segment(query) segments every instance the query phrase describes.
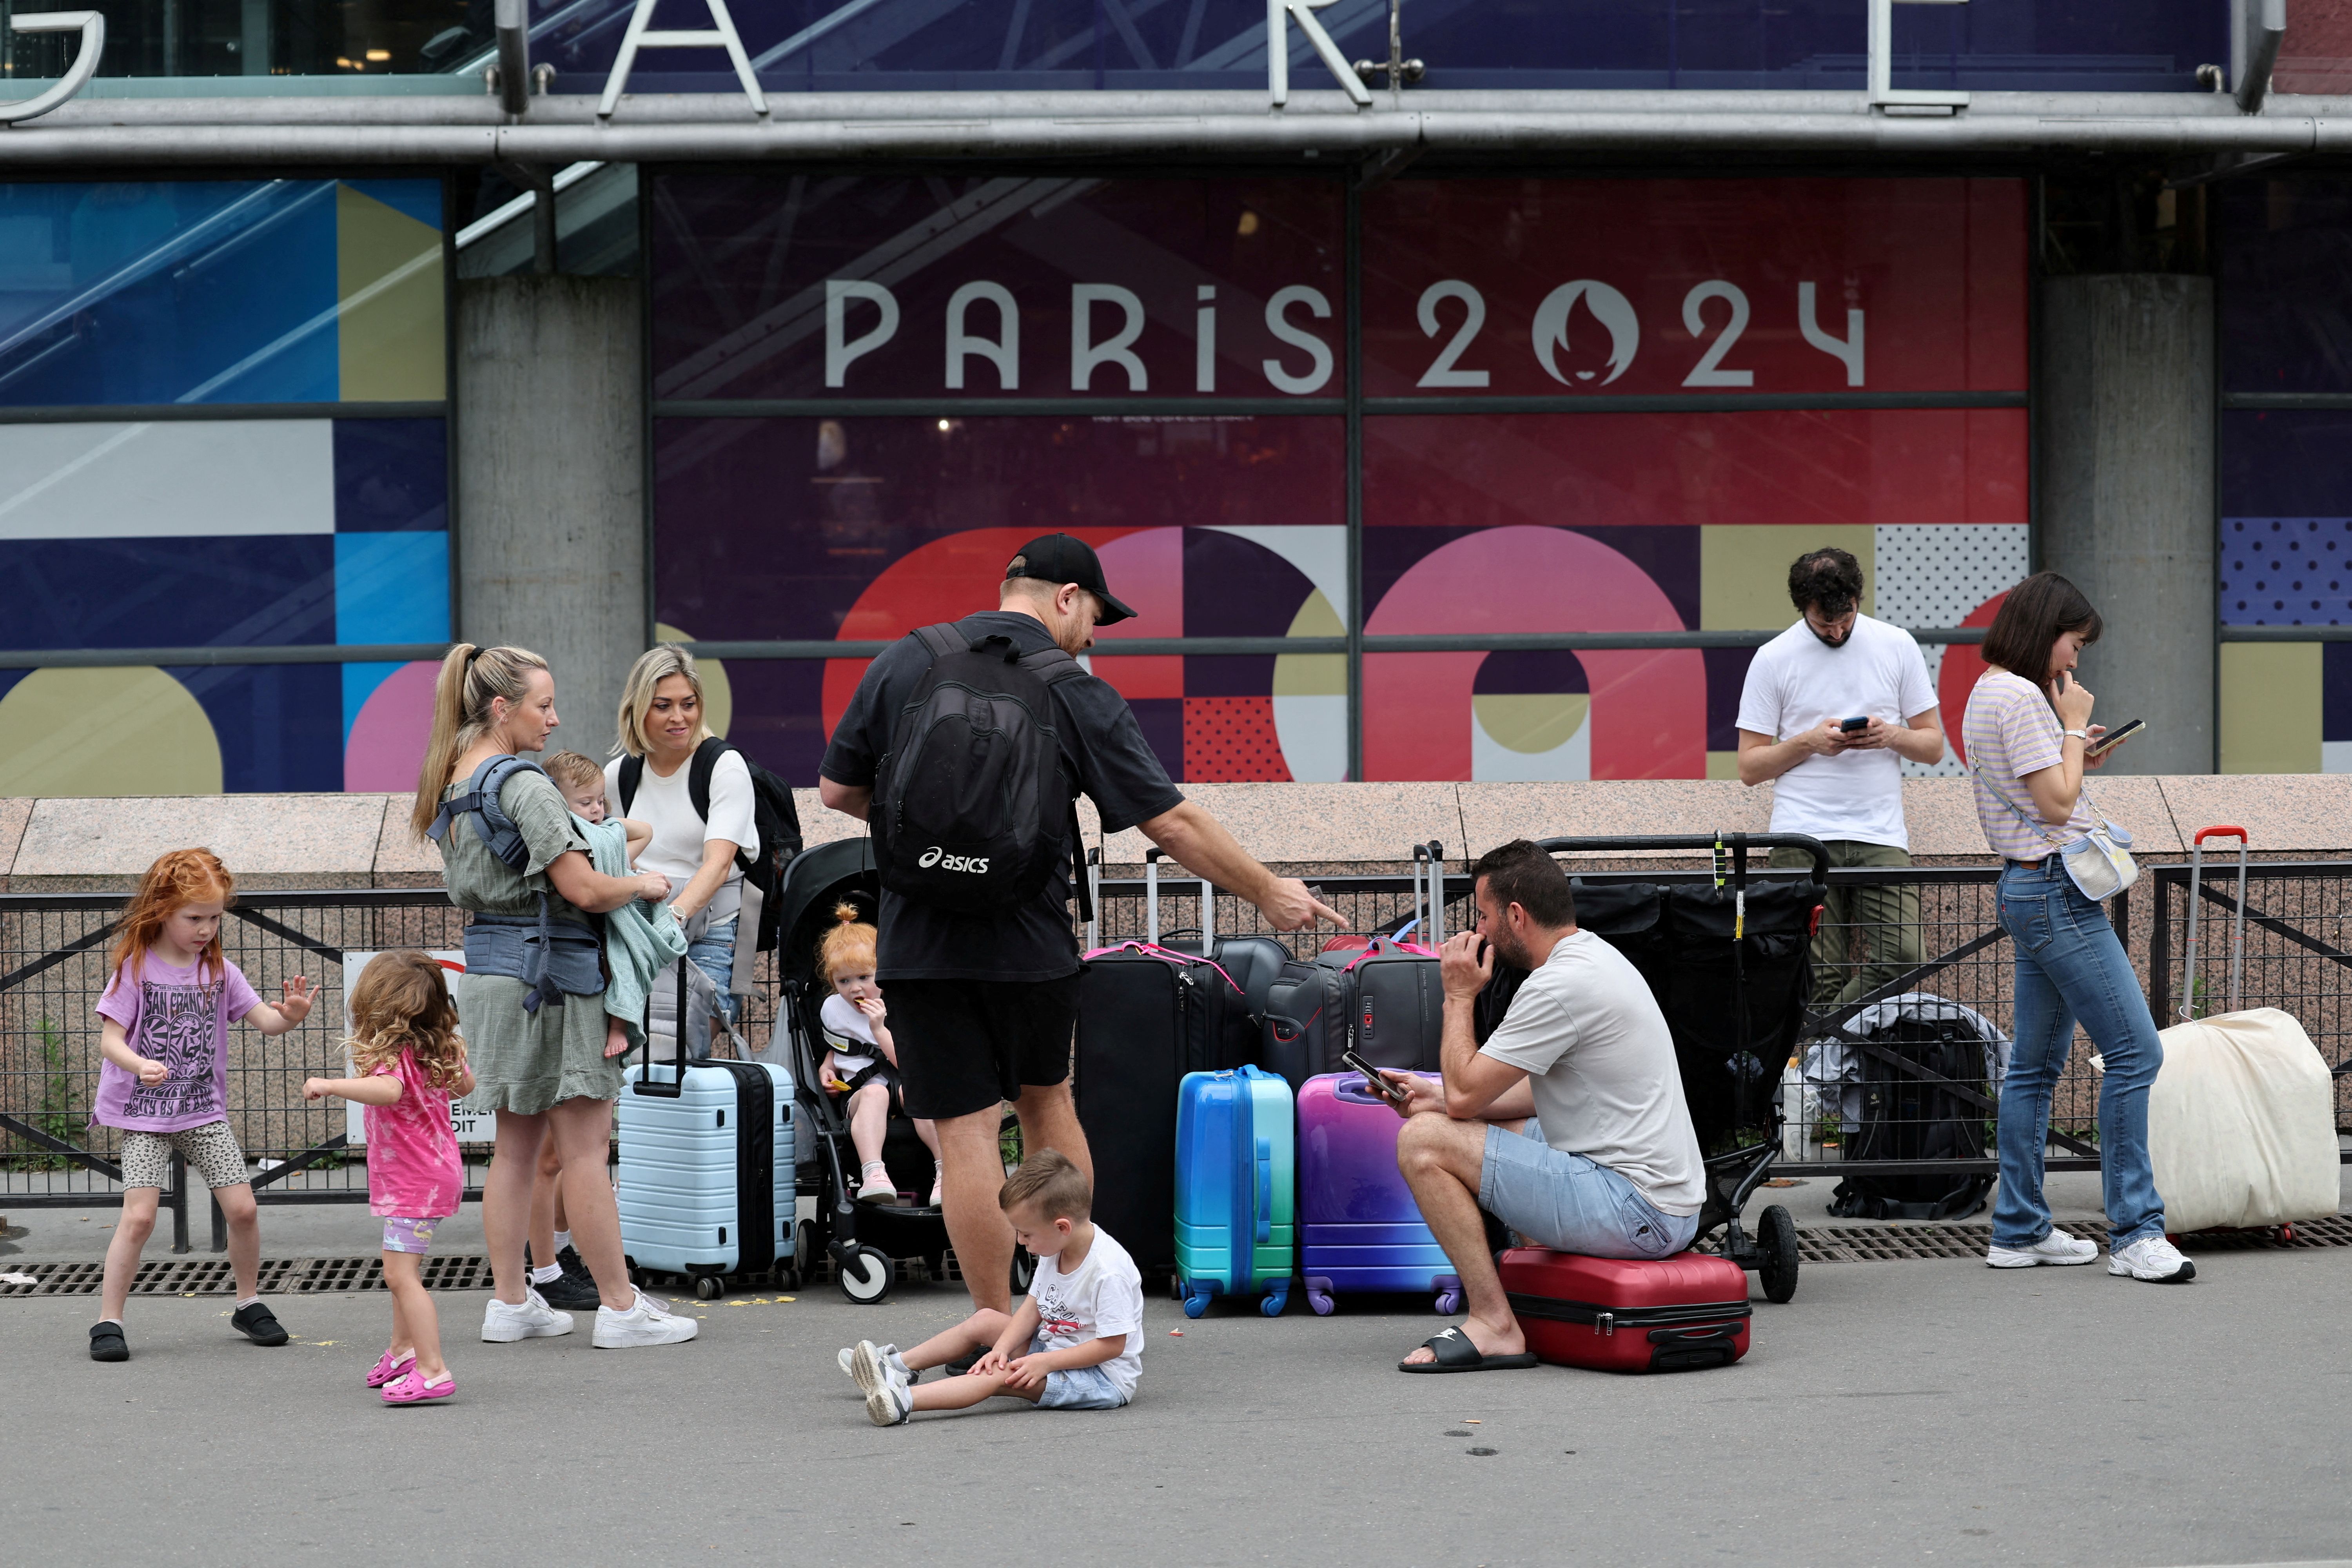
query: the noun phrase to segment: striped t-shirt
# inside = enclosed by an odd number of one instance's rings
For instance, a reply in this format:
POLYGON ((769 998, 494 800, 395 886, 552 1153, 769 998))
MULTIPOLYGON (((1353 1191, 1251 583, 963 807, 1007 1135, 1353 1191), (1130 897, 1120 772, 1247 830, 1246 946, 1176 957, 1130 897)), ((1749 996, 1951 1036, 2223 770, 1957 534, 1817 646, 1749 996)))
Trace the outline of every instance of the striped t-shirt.
POLYGON ((1993 851, 2005 858, 2033 861, 2084 837, 2095 826, 2086 791, 2079 795, 2072 816, 2062 828, 2045 826, 2022 777, 2063 762, 2063 730, 2045 696, 2023 678, 2004 670, 1982 676, 1973 689, 1964 716, 1963 735, 1981 828, 1993 851))

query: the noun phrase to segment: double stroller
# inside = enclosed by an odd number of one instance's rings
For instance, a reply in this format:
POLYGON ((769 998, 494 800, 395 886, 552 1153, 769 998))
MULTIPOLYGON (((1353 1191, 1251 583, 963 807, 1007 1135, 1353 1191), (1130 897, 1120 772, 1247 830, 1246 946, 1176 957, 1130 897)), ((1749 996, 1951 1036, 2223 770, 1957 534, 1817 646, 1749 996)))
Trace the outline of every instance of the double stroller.
MULTIPOLYGON (((846 901, 869 923, 877 918, 879 887, 869 839, 862 837, 812 847, 792 860, 780 890, 778 1037, 789 1040, 789 1066, 802 1113, 797 1194, 813 1211, 795 1224, 794 1269, 798 1285, 814 1279, 821 1258, 831 1258, 842 1292, 855 1302, 873 1303, 888 1295, 899 1259, 923 1259, 934 1279, 944 1278, 949 1239, 942 1211, 936 1205, 859 1204, 846 1174, 858 1169, 845 1110, 824 1091, 817 1072, 825 1054, 818 1013, 832 987, 816 963, 819 941, 835 921, 835 906, 846 901)), ((894 1106, 882 1154, 895 1185, 903 1193, 928 1194, 933 1180, 933 1161, 908 1121, 894 1106)), ((1016 1260, 1015 1292, 1027 1288, 1021 1271, 1016 1260)))
MULTIPOLYGON (((1811 943, 1825 892, 1826 853, 1817 840, 1801 835, 1734 835, 1556 838, 1538 841, 1552 853, 1706 850, 1715 858, 1709 873, 1571 872, 1578 922, 1627 956, 1650 985, 1672 1033, 1685 1098, 1703 1155, 1706 1193, 1694 1245, 1758 1272, 1769 1300, 1785 1303, 1794 1293, 1799 1265, 1796 1225, 1785 1206, 1764 1208, 1751 1239, 1740 1214, 1780 1155, 1783 1109, 1776 1102, 1780 1069, 1802 1037, 1811 984, 1811 943), (1784 847, 1803 849, 1812 859, 1811 873, 1784 871, 1751 876, 1748 854, 1784 847)), ((1480 1037, 1498 1023, 1525 972, 1499 970, 1479 1002, 1480 1037)))

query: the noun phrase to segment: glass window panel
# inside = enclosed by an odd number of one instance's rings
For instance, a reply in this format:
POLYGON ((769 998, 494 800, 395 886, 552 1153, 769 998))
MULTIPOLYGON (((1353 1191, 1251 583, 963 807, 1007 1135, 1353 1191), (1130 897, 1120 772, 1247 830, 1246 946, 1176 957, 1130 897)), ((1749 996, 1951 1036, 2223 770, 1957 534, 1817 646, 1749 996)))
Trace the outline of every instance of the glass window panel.
POLYGON ((2221 183, 2216 188, 2222 226, 2221 350, 2225 388, 2246 392, 2352 392, 2352 322, 2342 303, 2352 291, 2352 181, 2337 179, 2275 179, 2221 183))
POLYGON ((440 400, 446 384, 439 181, 338 181, 0 184, 0 405, 440 400))
POLYGON ((1062 175, 940 177, 661 176, 655 199, 654 387, 659 399, 1196 395, 1262 398, 1340 395, 1342 195, 1337 183, 1313 179, 1114 180, 1062 175))
POLYGON ((1365 198, 1364 344, 1368 396, 2021 390, 2025 384, 2025 183, 2011 179, 1661 181, 1419 180, 1393 182, 1365 198), (1801 289, 1813 284, 1812 339, 1804 332, 1801 289), (1864 318, 1860 353, 1849 353, 1853 310, 1864 318))

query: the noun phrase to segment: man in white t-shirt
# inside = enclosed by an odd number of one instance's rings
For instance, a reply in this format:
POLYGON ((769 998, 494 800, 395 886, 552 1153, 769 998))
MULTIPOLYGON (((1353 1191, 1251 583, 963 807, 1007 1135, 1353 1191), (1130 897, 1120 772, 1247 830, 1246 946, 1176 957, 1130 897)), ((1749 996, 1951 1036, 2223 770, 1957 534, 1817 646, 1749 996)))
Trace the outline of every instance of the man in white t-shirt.
MULTIPOLYGON (((1945 737, 1924 658, 1908 631, 1859 613, 1864 578, 1857 560, 1846 551, 1824 547, 1800 557, 1790 569, 1789 592, 1802 618, 1758 651, 1748 669, 1738 716, 1739 778, 1748 786, 1775 781, 1770 832, 1803 834, 1822 841, 1832 867, 1896 868, 1911 864, 1901 794, 1900 759, 1932 764, 1945 756, 1945 737)), ((1813 946, 1815 1007, 1843 1006, 1906 975, 1921 963, 1918 900, 1916 885, 1832 886, 1813 946), (1860 964, 1849 961, 1850 942, 1859 931, 1860 964)), ((1810 866, 1810 856, 1784 847, 1769 857, 1773 866, 1810 866)))
POLYGON ((1478 926, 1448 941, 1440 958, 1444 1001, 1440 1086, 1410 1073, 1382 1074, 1406 1093, 1397 1161, 1425 1220, 1462 1281, 1468 1319, 1429 1339, 1399 1366, 1415 1373, 1534 1366, 1488 1249, 1482 1208, 1538 1247, 1624 1260, 1663 1258, 1691 1245, 1706 1194, 1702 1161, 1666 1023, 1647 984, 1628 960, 1599 937, 1577 928, 1571 887, 1557 862, 1535 843, 1518 839, 1487 854, 1472 868, 1478 926), (1473 1008, 1499 959, 1529 971, 1485 1047, 1475 1044, 1473 1008))

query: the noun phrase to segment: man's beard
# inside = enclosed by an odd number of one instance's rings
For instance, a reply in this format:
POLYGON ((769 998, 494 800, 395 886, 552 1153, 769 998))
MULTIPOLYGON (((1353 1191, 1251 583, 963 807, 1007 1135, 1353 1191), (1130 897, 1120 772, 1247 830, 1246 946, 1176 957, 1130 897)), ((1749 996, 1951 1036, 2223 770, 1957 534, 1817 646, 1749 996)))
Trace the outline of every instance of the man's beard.
POLYGON ((1852 633, 1851 627, 1842 636, 1834 639, 1813 626, 1808 622, 1808 628, 1822 645, 1832 649, 1841 649, 1850 643, 1852 633))
POLYGON ((1532 953, 1505 929, 1489 934, 1486 939, 1501 963, 1524 970, 1533 971, 1532 953))

